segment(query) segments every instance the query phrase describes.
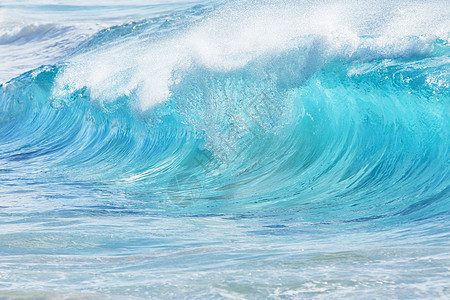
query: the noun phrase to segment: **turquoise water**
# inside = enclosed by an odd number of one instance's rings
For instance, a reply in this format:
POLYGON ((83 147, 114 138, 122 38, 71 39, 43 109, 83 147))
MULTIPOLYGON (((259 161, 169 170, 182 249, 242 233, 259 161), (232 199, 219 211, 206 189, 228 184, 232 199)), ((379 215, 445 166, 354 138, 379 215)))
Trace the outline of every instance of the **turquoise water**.
POLYGON ((355 2, 299 1, 103 1, 97 3, 60 1, 4 1, 0 6, 0 182, 0 299, 48 299, 223 298, 227 299, 296 298, 418 298, 449 298, 450 119, 449 114, 450 50, 449 45, 450 11, 445 1, 355 2))

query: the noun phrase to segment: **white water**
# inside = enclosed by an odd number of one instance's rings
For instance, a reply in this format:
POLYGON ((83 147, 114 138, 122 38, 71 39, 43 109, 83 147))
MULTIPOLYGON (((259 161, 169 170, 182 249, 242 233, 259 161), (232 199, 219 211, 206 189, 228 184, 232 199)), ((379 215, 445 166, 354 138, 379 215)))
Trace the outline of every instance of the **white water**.
POLYGON ((450 25, 450 8, 442 2, 423 4, 407 3, 392 3, 385 1, 378 1, 361 5, 356 1, 320 4, 305 2, 277 1, 250 1, 243 4, 224 5, 202 20, 189 24, 186 28, 176 29, 155 40, 138 36, 124 39, 113 44, 97 48, 69 59, 67 69, 59 76, 55 90, 55 97, 60 97, 87 86, 93 99, 101 101, 111 101, 124 96, 128 97, 133 93, 137 95, 139 109, 146 110, 168 99, 171 95, 171 87, 182 79, 183 74, 193 66, 216 71, 226 72, 242 68, 250 63, 267 58, 273 58, 292 50, 302 47, 308 49, 308 56, 297 72, 306 72, 312 62, 318 67, 331 57, 340 56, 346 59, 367 59, 383 57, 407 57, 421 55, 431 50, 430 46, 436 38, 449 40, 448 29, 450 25), (376 33, 370 41, 363 37, 376 33), (411 36, 420 37, 418 40, 408 41, 411 36))

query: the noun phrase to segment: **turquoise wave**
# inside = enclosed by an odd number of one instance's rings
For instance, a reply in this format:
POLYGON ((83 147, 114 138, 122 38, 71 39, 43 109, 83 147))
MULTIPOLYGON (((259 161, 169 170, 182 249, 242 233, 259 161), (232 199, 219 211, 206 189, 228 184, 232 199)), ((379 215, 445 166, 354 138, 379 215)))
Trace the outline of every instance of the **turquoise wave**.
MULTIPOLYGON (((399 222, 431 218, 448 213, 449 181, 449 42, 438 37, 408 36, 401 39, 380 44, 380 36, 359 36, 356 45, 345 40, 334 41, 328 36, 310 33, 288 39, 289 46, 284 48, 253 49, 232 53, 222 61, 209 61, 208 52, 182 53, 189 63, 179 63, 179 54, 170 53, 174 40, 199 35, 203 28, 198 26, 216 18, 208 9, 199 6, 168 17, 145 20, 111 28, 100 32, 82 45, 66 62, 33 70, 1 86, 0 160, 20 165, 33 164, 43 171, 38 175, 70 182, 81 182, 135 199, 146 200, 144 206, 167 211, 198 213, 215 212, 296 213, 306 220, 322 222, 399 222), (150 53, 165 53, 162 63, 149 60, 148 65, 159 67, 159 72, 141 70, 145 60, 126 62, 127 66, 116 66, 110 50, 119 53, 131 45, 149 48, 150 53), (106 74, 96 74, 101 79, 88 78, 99 57, 107 57, 106 74)), ((176 51, 186 52, 195 46, 180 46, 176 51)))

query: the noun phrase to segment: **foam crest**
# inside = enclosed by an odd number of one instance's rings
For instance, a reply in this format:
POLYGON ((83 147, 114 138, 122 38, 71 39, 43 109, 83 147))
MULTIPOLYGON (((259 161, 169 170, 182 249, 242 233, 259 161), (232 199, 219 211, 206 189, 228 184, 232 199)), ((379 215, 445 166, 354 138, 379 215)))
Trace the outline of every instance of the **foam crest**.
MULTIPOLYGON (((181 22, 162 35, 157 32, 146 32, 120 39, 109 45, 93 49, 69 60, 63 72, 58 76, 54 92, 55 97, 61 97, 86 87, 93 98, 101 102, 114 101, 124 96, 135 98, 140 109, 147 110, 170 98, 175 87, 192 68, 202 67, 215 72, 227 72, 245 68, 250 64, 259 64, 262 71, 275 60, 293 50, 316 55, 312 61, 319 66, 336 57, 343 57, 347 59, 373 59, 428 54, 432 49, 431 44, 437 38, 448 38, 448 22, 449 10, 442 2, 415 4, 410 2, 407 9, 400 3, 393 4, 386 2, 358 2, 322 3, 283 1, 244 2, 232 2, 221 6, 200 21, 191 24, 181 22), (419 20, 414 25, 410 20, 419 20), (419 38, 412 40, 412 35, 419 38)), ((293 60, 311 59, 310 55, 300 56, 293 60)), ((299 64, 310 69, 310 62, 299 64)), ((308 72, 299 68, 296 72, 308 72)), ((278 73, 270 76, 280 77, 278 73)))

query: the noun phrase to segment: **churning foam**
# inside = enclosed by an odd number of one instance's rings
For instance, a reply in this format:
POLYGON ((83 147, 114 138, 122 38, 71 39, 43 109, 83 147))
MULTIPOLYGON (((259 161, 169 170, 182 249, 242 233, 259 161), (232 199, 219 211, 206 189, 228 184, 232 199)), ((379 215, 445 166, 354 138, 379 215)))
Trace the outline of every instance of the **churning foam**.
POLYGON ((203 19, 190 25, 182 27, 156 39, 150 35, 146 37, 139 35, 126 38, 72 57, 58 77, 54 89, 54 97, 61 97, 86 87, 92 98, 102 102, 114 101, 123 96, 136 97, 138 107, 142 110, 146 110, 170 98, 172 87, 183 78, 174 74, 181 74, 194 66, 205 68, 218 72, 226 72, 238 69, 258 60, 265 61, 294 49, 311 46, 310 39, 319 41, 322 49, 315 60, 322 63, 331 57, 340 56, 350 59, 367 59, 408 56, 427 52, 431 41, 439 38, 449 40, 448 29, 450 25, 449 8, 444 1, 429 3, 417 3, 411 2, 391 3, 387 1, 356 1, 333 3, 326 1, 315 2, 311 1, 254 1, 242 3, 233 1, 218 8, 203 19), (419 37, 412 41, 407 39, 412 36, 419 37), (363 37, 371 36, 370 40, 363 37))

